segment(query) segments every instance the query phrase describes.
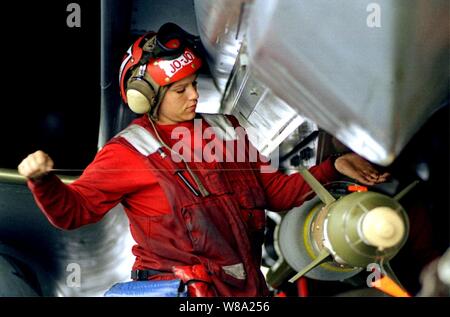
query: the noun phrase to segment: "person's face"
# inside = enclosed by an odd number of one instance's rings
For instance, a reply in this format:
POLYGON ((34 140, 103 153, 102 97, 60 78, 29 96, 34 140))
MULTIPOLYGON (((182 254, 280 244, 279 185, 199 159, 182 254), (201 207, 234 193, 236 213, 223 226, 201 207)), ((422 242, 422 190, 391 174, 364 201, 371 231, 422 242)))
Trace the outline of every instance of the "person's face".
POLYGON ((194 119, 197 102, 199 96, 197 90, 197 81, 196 83, 197 74, 192 74, 192 75, 176 82, 171 85, 165 95, 159 109, 158 116, 158 124, 174 124, 194 119))

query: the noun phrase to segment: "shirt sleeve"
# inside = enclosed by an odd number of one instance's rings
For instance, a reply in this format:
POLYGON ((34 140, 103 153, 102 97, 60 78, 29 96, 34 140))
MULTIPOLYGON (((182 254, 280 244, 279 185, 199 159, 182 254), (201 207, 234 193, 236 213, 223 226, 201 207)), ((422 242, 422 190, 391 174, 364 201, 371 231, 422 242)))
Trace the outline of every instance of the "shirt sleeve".
MULTIPOLYGON (((312 190, 300 174, 296 173, 289 175, 284 174, 279 171, 270 172, 261 172, 261 168, 264 164, 257 164, 260 171, 258 174, 260 181, 265 192, 268 203, 267 208, 272 211, 285 211, 301 205, 309 196, 312 190)), ((318 165, 311 167, 309 170, 312 174, 320 183, 325 184, 338 179, 340 175, 334 168, 334 160, 330 158, 318 165)))
MULTIPOLYGON (((267 209, 279 212, 289 210, 300 205, 308 198, 312 191, 311 187, 304 180, 300 173, 296 173, 289 175, 284 174, 276 169, 271 167, 267 160, 262 160, 262 156, 252 144, 249 140, 247 134, 244 135, 247 152, 256 153, 256 162, 252 161, 253 168, 255 168, 260 182, 264 190, 267 202, 267 209)), ((309 170, 312 174, 320 183, 325 184, 340 178, 341 176, 334 167, 335 158, 329 158, 320 164, 312 167, 309 170)), ((234 116, 226 115, 235 128, 240 126, 238 121, 234 116)))
POLYGON ((54 226, 64 229, 74 229, 84 225, 97 222, 111 209, 120 202, 124 195, 139 189, 141 177, 136 177, 145 167, 144 160, 131 150, 119 144, 108 144, 102 150, 98 152, 94 160, 84 171, 80 178, 69 185, 64 184, 57 176, 50 174, 37 181, 28 180, 28 185, 38 206, 54 226))

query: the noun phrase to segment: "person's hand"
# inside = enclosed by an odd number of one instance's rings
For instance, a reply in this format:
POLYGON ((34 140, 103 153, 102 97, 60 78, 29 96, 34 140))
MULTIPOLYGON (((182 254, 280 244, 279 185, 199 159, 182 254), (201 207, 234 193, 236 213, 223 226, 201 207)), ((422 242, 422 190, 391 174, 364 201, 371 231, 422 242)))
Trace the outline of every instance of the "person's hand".
POLYGON ((26 178, 36 180, 42 177, 52 170, 54 164, 52 159, 48 155, 42 151, 36 151, 25 158, 18 166, 18 170, 19 174, 26 177, 26 178))
POLYGON ((342 174, 356 180, 356 181, 366 185, 373 185, 379 183, 385 182, 391 174, 387 173, 381 173, 369 162, 360 156, 355 153, 348 153, 336 159, 334 164, 337 171, 342 174))

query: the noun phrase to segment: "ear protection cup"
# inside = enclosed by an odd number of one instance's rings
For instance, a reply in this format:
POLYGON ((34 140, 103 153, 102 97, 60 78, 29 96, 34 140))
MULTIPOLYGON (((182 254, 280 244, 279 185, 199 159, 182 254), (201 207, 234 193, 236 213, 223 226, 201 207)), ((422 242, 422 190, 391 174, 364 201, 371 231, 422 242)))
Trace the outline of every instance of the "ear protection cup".
POLYGON ((161 27, 159 33, 149 32, 141 36, 131 45, 123 59, 120 67, 119 78, 120 94, 123 102, 129 106, 132 111, 138 114, 149 113, 156 121, 157 117, 158 108, 162 101, 169 85, 186 77, 198 71, 202 66, 203 62, 197 51, 201 44, 200 39, 186 32, 178 26, 172 23, 167 23, 161 27))
POLYGON ((136 78, 132 77, 129 81, 127 86, 126 95, 130 109, 134 112, 138 114, 143 114, 149 112, 154 105, 155 101, 155 92, 151 86, 144 79, 140 78, 136 78))

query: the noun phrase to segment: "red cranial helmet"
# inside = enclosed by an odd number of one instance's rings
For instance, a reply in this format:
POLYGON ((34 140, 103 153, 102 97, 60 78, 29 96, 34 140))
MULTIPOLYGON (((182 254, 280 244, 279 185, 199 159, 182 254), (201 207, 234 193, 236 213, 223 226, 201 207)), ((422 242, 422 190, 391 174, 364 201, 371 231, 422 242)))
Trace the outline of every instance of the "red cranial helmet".
POLYGON ((166 23, 159 29, 157 33, 151 32, 145 34, 137 39, 128 50, 120 68, 119 80, 121 97, 125 103, 127 103, 132 111, 140 114, 150 112, 151 117, 156 117, 158 108, 170 84, 189 76, 197 72, 203 64, 198 52, 199 42, 199 38, 188 33, 173 23, 166 23))

